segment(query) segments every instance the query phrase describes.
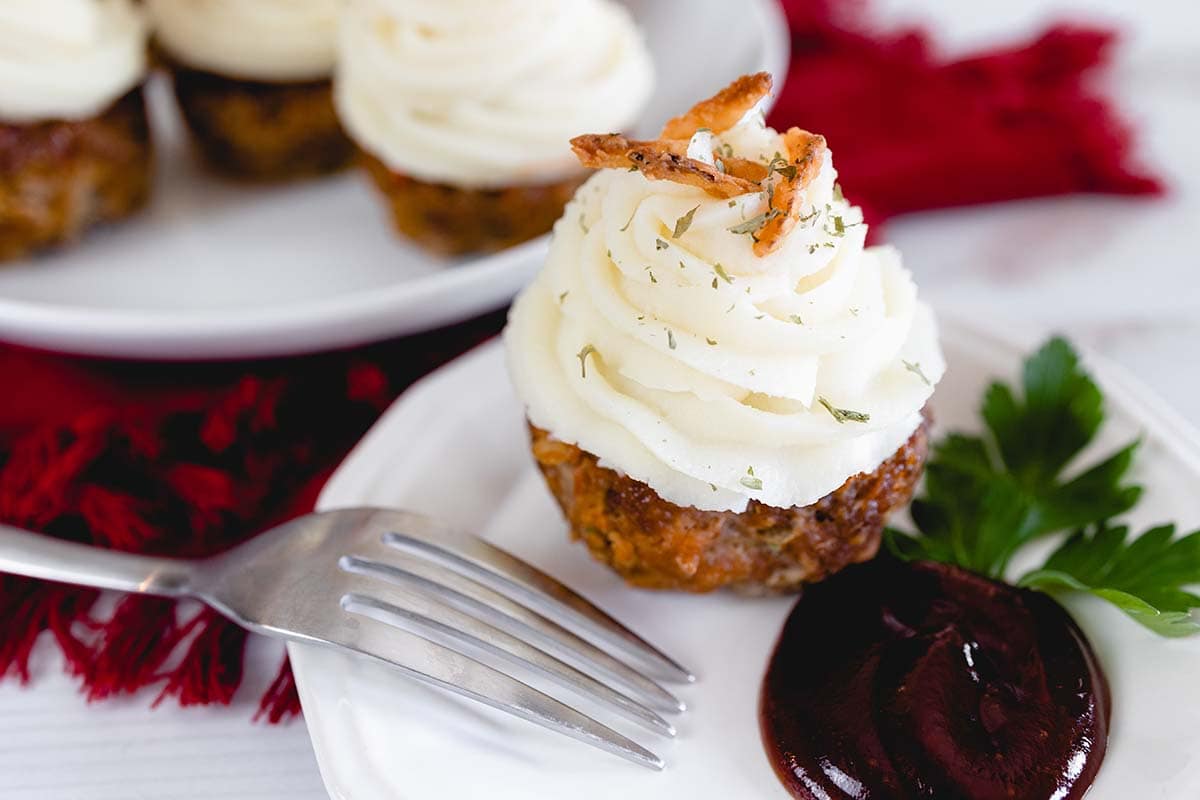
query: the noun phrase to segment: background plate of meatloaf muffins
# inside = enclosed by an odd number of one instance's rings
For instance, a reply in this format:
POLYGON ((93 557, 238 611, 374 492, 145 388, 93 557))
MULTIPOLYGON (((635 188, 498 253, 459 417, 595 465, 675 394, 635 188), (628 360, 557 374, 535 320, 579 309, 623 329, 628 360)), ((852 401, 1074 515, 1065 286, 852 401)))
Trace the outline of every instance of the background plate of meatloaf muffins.
MULTIPOLYGON (((545 236, 487 257, 452 260, 428 255, 393 232, 385 210, 360 170, 274 187, 247 185, 209 175, 190 151, 168 87, 156 76, 147 88, 157 154, 154 190, 148 208, 137 216, 41 256, 0 265, 0 338, 40 347, 87 354, 145 358, 210 358, 289 354, 355 344, 439 326, 503 305, 538 270, 545 252, 545 236)), ((634 134, 653 135, 669 112, 710 93, 738 75, 766 70, 780 77, 785 73, 788 47, 786 24, 773 0, 740 3, 735 13, 721 0, 696 0, 681 14, 678 5, 644 0, 626 0, 645 34, 656 69, 656 90, 634 134)))
MULTIPOLYGON (((767 660, 794 597, 752 598, 729 593, 693 595, 633 590, 566 536, 566 527, 530 456, 523 410, 507 378, 502 347, 494 342, 479 348, 417 384, 394 405, 336 473, 320 499, 319 508, 382 504, 427 512, 490 539, 568 583, 697 673, 697 683, 677 689, 690 710, 675 720, 680 733, 675 741, 653 737, 608 715, 600 717, 660 753, 668 765, 658 775, 481 706, 422 687, 363 660, 293 644, 290 649, 306 717, 329 794, 343 800, 415 800, 446 797, 529 798, 787 798, 761 746, 757 713, 758 694, 767 660)), ((1108 754, 1088 798, 1115 800, 1135 796, 1200 797, 1200 685, 1194 673, 1200 640, 1162 640, 1104 603, 1074 596, 1066 602, 1093 643, 1111 681, 1114 701, 1108 754)), ((1084 356, 1107 397, 1109 419, 1093 447, 1102 452, 1139 434, 1144 438, 1134 478, 1147 489, 1130 521, 1135 527, 1176 519, 1186 532, 1200 525, 1200 433, 1111 364, 1084 356)), ((936 437, 949 429, 977 429, 977 405, 989 380, 1015 378, 1024 355, 1040 343, 1035 337, 1015 344, 941 315, 948 370, 933 399, 936 437)), ((1012 573, 1019 574, 1047 552, 1031 548, 1012 573)), ((821 644, 812 642, 812 658, 822 658, 821 644)))

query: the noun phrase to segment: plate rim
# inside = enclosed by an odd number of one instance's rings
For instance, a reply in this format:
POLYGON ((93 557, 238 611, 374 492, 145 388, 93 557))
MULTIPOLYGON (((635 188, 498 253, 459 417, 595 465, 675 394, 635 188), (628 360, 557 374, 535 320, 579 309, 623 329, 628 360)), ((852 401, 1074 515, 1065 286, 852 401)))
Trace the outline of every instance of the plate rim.
POLYGON ((512 297, 539 266, 549 241, 544 236, 500 252, 382 288, 359 290, 335 297, 262 310, 242 307, 216 312, 191 313, 168 310, 133 313, 117 309, 46 305, 0 297, 0 340, 66 354, 142 360, 166 359, 182 361, 271 357, 324 352, 452 325, 473 315, 495 310, 512 297), (454 302, 466 286, 487 288, 485 302, 454 302))

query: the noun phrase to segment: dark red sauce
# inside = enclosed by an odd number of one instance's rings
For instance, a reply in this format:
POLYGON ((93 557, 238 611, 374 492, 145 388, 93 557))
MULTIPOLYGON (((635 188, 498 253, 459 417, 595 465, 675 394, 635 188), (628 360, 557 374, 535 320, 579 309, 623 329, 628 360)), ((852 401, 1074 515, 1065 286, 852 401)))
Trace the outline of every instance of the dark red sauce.
POLYGON ((954 567, 930 563, 905 564, 885 557, 850 569, 808 589, 787 621, 764 680, 760 710, 764 743, 779 777, 795 798, 1030 800, 1069 800, 1084 797, 1105 754, 1110 706, 1108 685, 1089 643, 1064 609, 1048 596, 996 582, 954 567))

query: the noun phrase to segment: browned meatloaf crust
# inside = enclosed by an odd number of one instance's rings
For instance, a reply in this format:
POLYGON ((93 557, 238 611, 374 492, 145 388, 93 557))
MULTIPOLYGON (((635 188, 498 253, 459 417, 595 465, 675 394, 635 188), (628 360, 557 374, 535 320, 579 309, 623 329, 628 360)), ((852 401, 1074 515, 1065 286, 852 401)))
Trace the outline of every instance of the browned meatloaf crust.
POLYGON ((235 79, 173 64, 175 94, 198 149, 207 162, 217 170, 230 176, 265 181, 285 180, 330 172, 348 165, 354 154, 354 147, 342 130, 333 106, 331 80, 284 83, 270 83, 235 79))
POLYGON ((149 195, 152 169, 152 147, 141 87, 126 94, 100 115, 84 120, 55 120, 25 124, 0 123, 0 259, 14 259, 42 247, 74 239, 94 225, 124 217, 144 205, 149 195))
POLYGON ((578 187, 586 176, 573 177, 551 184, 515 186, 497 189, 472 189, 427 182, 394 172, 372 155, 363 153, 366 168, 388 203, 395 228, 430 251, 448 255, 500 250, 533 238, 549 231, 578 187))
POLYGON ((887 514, 910 500, 923 469, 928 447, 928 424, 926 420, 894 455, 872 472, 852 476, 840 488, 809 506, 780 509, 752 501, 744 512, 713 512, 678 506, 661 498, 648 485, 600 465, 595 455, 552 438, 546 432, 531 425, 533 454, 552 492, 568 520, 573 538, 582 539, 594 557, 614 568, 627 582, 642 587, 705 592, 724 587, 750 593, 796 592, 805 583, 816 582, 853 563, 869 560, 876 554, 887 514))

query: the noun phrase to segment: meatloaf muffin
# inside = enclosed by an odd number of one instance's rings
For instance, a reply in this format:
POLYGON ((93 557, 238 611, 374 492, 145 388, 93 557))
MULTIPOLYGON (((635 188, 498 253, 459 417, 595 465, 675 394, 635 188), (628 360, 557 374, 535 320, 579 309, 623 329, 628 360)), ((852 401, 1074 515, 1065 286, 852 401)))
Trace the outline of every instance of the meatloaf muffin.
POLYGON ((345 0, 146 0, 160 60, 173 75, 175 94, 199 152, 210 166, 228 176, 260 181, 289 180, 333 171, 349 164, 355 150, 343 132, 333 108, 331 82, 335 56, 338 24, 345 0))
POLYGON ((928 424, 922 424, 902 447, 875 470, 850 477, 842 486, 809 506, 780 509, 752 500, 744 512, 706 511, 670 504, 646 484, 599 464, 595 456, 577 447, 555 440, 547 432, 531 426, 533 456, 570 527, 572 537, 582 541, 596 559, 610 566, 631 584, 645 588, 706 592, 724 587, 751 594, 798 591, 803 584, 818 581, 851 564, 868 560, 876 555, 888 513, 909 503, 923 470, 928 448, 928 424))
POLYGON ((472 189, 428 182, 389 170, 378 158, 363 152, 362 159, 368 173, 386 201, 395 228, 429 251, 449 255, 500 250, 543 234, 551 228, 582 181, 582 177, 565 179, 551 184, 472 189))
POLYGON ((276 181, 333 172, 349 164, 356 150, 342 131, 332 104, 330 80, 276 83, 236 79, 176 65, 172 71, 176 96, 197 148, 207 163, 216 170, 232 177, 266 181, 276 181))
POLYGON ((790 592, 876 554, 886 516, 909 501, 922 472, 928 445, 927 404, 945 369, 933 316, 893 248, 866 246, 862 212, 842 195, 825 138, 796 128, 780 133, 766 126, 760 111, 771 86, 769 75, 745 76, 668 124, 654 141, 634 141, 616 134, 584 135, 571 141, 583 165, 599 170, 578 191, 557 224, 543 270, 515 301, 505 333, 510 374, 531 426, 533 455, 576 538, 597 558, 636 586, 704 592, 726 586, 745 592, 790 592))
POLYGON ((570 135, 597 127, 619 131, 635 123, 653 88, 653 65, 629 11, 613 0, 578 0, 569 3, 504 0, 472 4, 397 3, 390 0, 358 0, 346 8, 335 76, 335 102, 343 125, 365 155, 364 162, 388 209, 396 230, 425 248, 446 255, 502 249, 548 232, 585 175, 567 145, 570 135))
POLYGON ((96 117, 79 120, 58 120, 27 124, 0 123, 0 259, 12 259, 52 244, 73 240, 90 227, 127 216, 144 205, 150 193, 152 172, 152 147, 141 90, 139 86, 96 117))
POLYGON ((73 240, 91 226, 122 218, 144 205, 150 190, 152 148, 142 91, 147 69, 146 27, 139 7, 131 0, 61 0, 55 3, 9 3, 0 17, 0 259, 13 259, 47 246, 73 240))

